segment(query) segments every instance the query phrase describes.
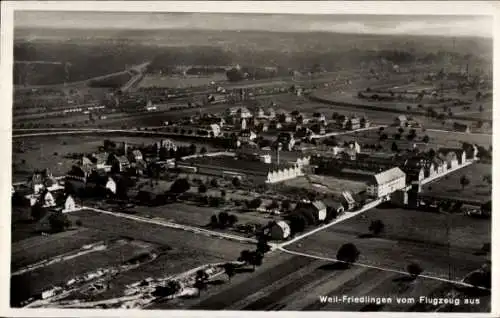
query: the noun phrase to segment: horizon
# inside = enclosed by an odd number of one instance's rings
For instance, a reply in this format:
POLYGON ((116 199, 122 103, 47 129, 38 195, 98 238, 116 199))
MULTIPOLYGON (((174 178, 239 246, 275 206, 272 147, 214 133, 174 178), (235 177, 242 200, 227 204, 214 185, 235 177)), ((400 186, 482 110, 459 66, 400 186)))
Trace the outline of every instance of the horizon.
POLYGON ((492 17, 475 15, 452 16, 436 15, 380 15, 326 14, 322 15, 302 14, 199 13, 175 12, 103 12, 43 11, 16 11, 14 17, 14 25, 16 29, 25 29, 108 30, 112 31, 129 30, 181 30, 204 31, 235 31, 250 32, 254 31, 284 33, 299 33, 316 32, 365 35, 426 36, 466 37, 493 38, 493 32, 492 28, 493 22, 492 17), (292 16, 294 23, 289 23, 292 16))

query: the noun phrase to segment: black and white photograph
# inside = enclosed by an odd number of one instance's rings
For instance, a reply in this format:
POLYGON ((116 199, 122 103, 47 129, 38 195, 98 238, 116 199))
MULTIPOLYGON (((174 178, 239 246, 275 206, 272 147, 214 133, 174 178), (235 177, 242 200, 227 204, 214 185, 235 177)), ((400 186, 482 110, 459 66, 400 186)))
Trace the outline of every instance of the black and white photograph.
MULTIPOLYGON (((125 1, 114 10, 99 9, 99 4, 72 10, 67 2, 61 9, 23 9, 21 1, 1 6, 12 13, 12 25, 3 21, 2 28, 11 28, 12 57, 9 74, 2 73, 2 82, 11 81, 9 103, 2 106, 11 126, 4 150, 11 151, 2 180, 11 206, 4 208, 10 253, 2 253, 9 266, 9 310, 40 309, 92 309, 250 311, 293 312, 492 313, 492 199, 493 178, 494 5, 489 14, 474 9, 474 2, 462 2, 462 14, 428 10, 428 14, 398 11, 340 13, 316 3, 300 3, 317 13, 277 11, 233 10, 238 4, 212 2, 211 13, 186 3, 182 12, 166 1, 161 9, 135 3, 136 10, 125 1)), ((238 5, 252 8, 271 6, 271 2, 249 1, 238 5)))

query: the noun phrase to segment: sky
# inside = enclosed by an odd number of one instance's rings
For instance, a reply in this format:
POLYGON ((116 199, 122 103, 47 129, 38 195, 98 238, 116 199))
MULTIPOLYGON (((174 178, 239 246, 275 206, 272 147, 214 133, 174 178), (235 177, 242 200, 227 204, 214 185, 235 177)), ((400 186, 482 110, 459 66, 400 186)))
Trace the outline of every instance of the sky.
POLYGON ((314 31, 344 33, 371 34, 420 35, 447 36, 469 36, 492 37, 492 18, 487 16, 429 15, 319 15, 261 14, 193 13, 99 12, 51 11, 16 11, 14 17, 14 26, 20 28, 49 28, 104 29, 139 29, 143 30, 152 29, 233 30, 242 30, 288 32, 301 32, 314 31))

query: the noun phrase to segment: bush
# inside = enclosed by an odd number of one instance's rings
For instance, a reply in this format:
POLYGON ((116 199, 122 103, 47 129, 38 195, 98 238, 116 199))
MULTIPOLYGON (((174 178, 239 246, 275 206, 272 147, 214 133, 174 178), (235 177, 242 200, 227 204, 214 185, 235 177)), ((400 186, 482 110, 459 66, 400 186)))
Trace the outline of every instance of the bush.
POLYGON ((185 178, 181 178, 183 179, 178 179, 171 185, 170 192, 178 194, 181 194, 189 190, 191 186, 190 185, 189 181, 185 178))
POLYGON ((350 243, 345 243, 347 244, 342 245, 340 249, 338 250, 337 255, 337 259, 340 261, 348 263, 352 263, 356 262, 360 254, 360 252, 354 244, 350 243))
POLYGON ((247 207, 250 209, 255 209, 259 208, 262 203, 262 200, 260 198, 256 198, 252 200, 247 202, 247 207))
POLYGON ((380 220, 375 220, 373 221, 372 221, 369 227, 369 231, 373 233, 374 235, 378 235, 383 232, 385 228, 385 224, 380 220))

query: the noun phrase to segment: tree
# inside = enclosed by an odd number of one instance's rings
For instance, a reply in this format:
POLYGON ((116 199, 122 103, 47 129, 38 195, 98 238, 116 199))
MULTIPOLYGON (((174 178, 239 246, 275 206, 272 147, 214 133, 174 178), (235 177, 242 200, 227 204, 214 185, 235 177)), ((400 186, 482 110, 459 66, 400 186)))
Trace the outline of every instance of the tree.
POLYGON ((203 270, 202 271, 201 269, 196 272, 195 282, 194 287, 197 288, 198 292, 198 298, 200 295, 202 290, 206 289, 207 285, 207 281, 209 277, 207 273, 203 270))
POLYGON ((157 297, 167 297, 175 294, 181 290, 181 286, 179 282, 174 280, 172 280, 167 282, 166 286, 158 286, 152 294, 157 297))
POLYGON ((422 140, 424 143, 428 143, 430 138, 428 137, 430 136, 426 135, 422 138, 422 140))
POLYGON ((484 182, 490 185, 492 184, 492 177, 489 173, 489 175, 484 175, 483 178, 483 182, 484 182))
POLYGON ((248 250, 244 250, 240 252, 240 256, 238 257, 238 261, 243 262, 246 264, 250 263, 250 262, 252 255, 250 251, 248 250))
POLYGON ((281 206, 282 210, 287 211, 290 209, 291 203, 289 200, 285 200, 281 202, 281 206))
POLYGON ((230 214, 228 217, 227 222, 229 226, 234 226, 238 221, 238 219, 236 215, 230 214))
POLYGON ((274 210, 279 208, 279 203, 275 200, 273 200, 267 207, 268 210, 274 210))
POLYGON ((342 245, 338 251, 337 253, 337 257, 336 258, 340 261, 346 263, 352 263, 356 262, 360 254, 360 252, 354 244, 350 243, 345 243, 347 244, 342 245))
POLYGON ((83 224, 81 220, 79 219, 75 221, 75 225, 79 227, 81 227, 83 224))
POLYGON ((200 150, 200 154, 206 154, 207 152, 207 151, 206 147, 202 147, 200 150))
POLYGON ((268 244, 268 240, 266 236, 262 235, 260 235, 258 239, 256 250, 258 252, 262 254, 264 254, 270 251, 271 249, 270 245, 268 244))
POLYGON ((468 185, 470 184, 470 180, 464 175, 460 178, 460 183, 462 187, 462 190, 468 185))
POLYGON ((211 227, 215 227, 219 225, 219 220, 218 222, 217 214, 216 216, 215 214, 211 216, 210 221, 210 225, 211 227))
POLYGON ((384 133, 385 134, 381 134, 379 138, 380 141, 383 141, 388 139, 388 135, 384 133))
POLYGON ((300 233, 304 231, 306 227, 307 222, 304 216, 299 214, 292 214, 289 218, 290 225, 290 229, 292 233, 293 234, 300 233))
POLYGON ((71 226, 71 223, 67 216, 61 212, 57 212, 49 216, 49 220, 48 220, 50 225, 51 231, 56 233, 64 231, 66 229, 71 226))
POLYGON ((189 154, 192 155, 196 154, 197 148, 195 144, 191 144, 189 147, 189 154))
POLYGON ((227 226, 228 222, 229 216, 227 212, 220 212, 218 216, 219 225, 221 228, 225 228, 227 226))
POLYGON ((226 191, 223 189, 221 189, 220 192, 221 198, 225 198, 226 196, 226 191))
POLYGON ((372 221, 369 227, 369 231, 371 232, 376 236, 383 232, 385 228, 385 224, 380 220, 376 220, 372 221))
POLYGON ((401 138, 401 134, 397 133, 399 134, 395 134, 394 137, 395 140, 400 140, 401 138))
POLYGON ((219 185, 217 179, 213 178, 212 180, 211 178, 210 184, 212 187, 217 188, 219 185))
POLYGON ((250 209, 257 209, 262 204, 262 200, 259 198, 255 198, 247 202, 247 207, 250 209))
POLYGON ((31 217, 36 221, 38 221, 44 217, 47 213, 46 209, 44 208, 40 202, 37 202, 32 206, 31 211, 31 217))
POLYGON ((396 143, 394 142, 393 141, 391 148, 392 151, 394 152, 398 152, 399 150, 399 149, 396 143))
POLYGON ((231 281, 231 279, 235 274, 235 268, 234 264, 230 263, 225 263, 223 266, 225 274, 228 276, 228 280, 231 281))
POLYGON ((398 127, 398 131, 401 135, 404 131, 404 128, 400 127, 399 129, 398 127))
POLYGON ((165 147, 160 147, 158 155, 159 155, 160 162, 161 161, 165 161, 167 158, 169 154, 169 153, 165 147))
POLYGON ((339 114, 340 113, 334 112, 332 114, 332 119, 335 120, 338 118, 339 114))
POLYGON ((206 185, 202 184, 200 185, 199 185, 198 189, 198 193, 202 194, 207 192, 207 188, 206 185))
POLYGON ((407 271, 413 278, 417 278, 423 271, 422 267, 418 264, 416 263, 412 263, 407 266, 407 271))
POLYGON ((253 266, 253 270, 255 270, 256 266, 258 267, 258 266, 262 265, 263 258, 263 254, 262 254, 257 251, 253 251, 250 255, 250 260, 249 264, 253 266))
POLYGON ((171 185, 170 190, 171 193, 180 194, 184 193, 189 190, 191 186, 189 182, 186 178, 180 178, 182 179, 178 179, 171 185))
POLYGON ((241 182, 240 178, 236 177, 235 176, 232 180, 232 182, 233 186, 237 188, 241 186, 241 182))

